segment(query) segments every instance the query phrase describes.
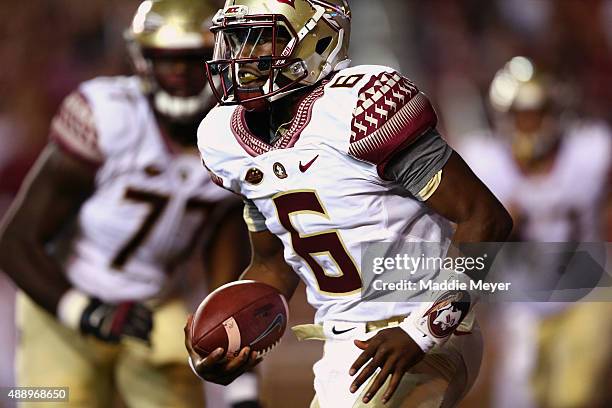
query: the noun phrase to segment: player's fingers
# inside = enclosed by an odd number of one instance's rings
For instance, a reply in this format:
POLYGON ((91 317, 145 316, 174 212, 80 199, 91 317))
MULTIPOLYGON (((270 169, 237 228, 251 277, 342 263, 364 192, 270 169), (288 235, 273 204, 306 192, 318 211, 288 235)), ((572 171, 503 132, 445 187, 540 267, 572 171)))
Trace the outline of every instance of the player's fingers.
POLYGON ((152 327, 152 320, 141 319, 136 317, 130 321, 125 327, 125 331, 131 331, 134 333, 147 333, 151 331, 152 327))
POLYGON ((252 350, 246 362, 240 367, 235 371, 232 373, 233 377, 233 379, 252 369, 264 359, 261 357, 257 357, 258 353, 252 350))
POLYGON ((201 372, 201 370, 209 370, 213 367, 219 364, 223 359, 225 355, 225 350, 222 348, 217 348, 210 354, 204 359, 200 359, 196 364, 196 371, 201 372))
POLYGON ((184 332, 186 345, 188 349, 190 349, 190 329, 192 324, 193 318, 193 314, 189 314, 185 325, 184 328, 184 332), (189 346, 187 346, 188 342, 189 346))
POLYGON ((247 370, 248 370, 254 367, 262 361, 263 361, 263 357, 258 357, 258 352, 256 351, 251 351, 247 363, 247 370))
POLYGON ((364 383, 375 373, 379 366, 378 362, 372 360, 359 374, 352 383, 350 388, 350 392, 353 393, 357 391, 361 386, 364 383))
POLYGON ((386 358, 387 351, 383 344, 378 349, 372 360, 359 374, 353 382, 350 389, 353 393, 374 374, 376 370, 380 367, 386 366, 388 362, 386 358))
POLYGON ((143 305, 139 304, 135 304, 132 309, 131 313, 138 318, 144 320, 151 320, 152 318, 152 312, 150 309, 143 305))
POLYGON ((237 356, 229 361, 225 367, 224 371, 226 374, 233 373, 238 370, 244 368, 248 362, 250 355, 250 347, 244 347, 237 356))
POLYGON ((384 384, 389 375, 392 373, 393 367, 394 365, 392 361, 387 361, 383 368, 375 377, 372 383, 366 392, 362 400, 364 403, 368 403, 374 396, 384 384))
POLYGON ((400 383, 405 372, 405 369, 396 369, 392 375, 390 382, 383 396, 383 403, 387 403, 391 399, 398 387, 400 383))
POLYGON ((367 341, 355 340, 354 343, 357 347, 363 350, 367 349, 368 345, 369 345, 369 341, 367 341))
POLYGON ((375 343, 370 343, 366 349, 361 353, 350 368, 349 373, 351 376, 358 372, 361 367, 365 364, 376 354, 377 348, 375 343))
POLYGON ((134 323, 134 324, 127 326, 123 329, 122 336, 125 336, 141 340, 149 343, 150 335, 150 329, 144 325, 140 323, 134 323))

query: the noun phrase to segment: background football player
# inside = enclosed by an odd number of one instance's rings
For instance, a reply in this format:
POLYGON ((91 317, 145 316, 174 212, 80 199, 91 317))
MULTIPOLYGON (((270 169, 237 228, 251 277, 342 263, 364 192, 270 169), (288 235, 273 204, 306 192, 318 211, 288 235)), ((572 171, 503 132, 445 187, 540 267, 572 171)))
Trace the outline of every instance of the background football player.
MULTIPOLYGON (((524 57, 514 57, 497 72, 490 89, 490 105, 493 109, 496 127, 494 131, 467 137, 459 148, 466 160, 483 181, 510 210, 514 220, 514 236, 516 240, 546 243, 568 242, 571 250, 572 243, 605 241, 604 208, 611 203, 612 194, 609 177, 612 166, 612 135, 604 122, 583 119, 570 109, 571 91, 565 84, 537 69, 532 61, 524 57)), ((497 319, 503 329, 502 350, 495 407, 583 407, 606 406, 605 398, 612 331, 612 307, 610 303, 586 302, 581 303, 529 302, 525 298, 516 303, 506 303, 497 319)), ((536 246, 541 249, 530 257, 531 252, 522 251, 521 259, 512 260, 506 267, 518 280, 559 276, 558 269, 570 260, 553 256, 551 251, 543 257, 545 245, 536 246)), ((549 248, 559 248, 559 244, 550 244, 549 248)))
MULTIPOLYGON (((201 383, 189 372, 181 336, 177 336, 186 317, 186 306, 173 294, 195 246, 207 241, 208 286, 213 287, 236 277, 244 266, 239 247, 244 240, 240 211, 234 211, 228 193, 215 185, 203 170, 195 144, 196 126, 214 103, 203 73, 203 62, 212 55, 212 36, 208 30, 214 8, 203 0, 160 0, 142 2, 126 35, 136 75, 131 77, 101 77, 86 82, 66 98, 51 124, 50 141, 34 166, 2 224, 0 240, 0 266, 22 290, 18 298, 19 341, 17 355, 17 381, 20 386, 68 386, 70 406, 111 407, 115 388, 130 407, 202 407, 201 383)), ((255 389, 243 390, 241 394, 254 406, 255 389)))
MULTIPOLYGON (((436 307, 410 302, 377 303, 375 294, 365 302, 361 297, 362 281, 360 270, 362 245, 374 242, 438 242, 442 257, 449 242, 503 241, 511 229, 511 219, 503 207, 444 141, 436 129, 436 115, 427 97, 397 71, 381 66, 349 67, 348 50, 351 14, 346 0, 230 0, 214 19, 215 57, 207 66, 211 84, 223 106, 213 109, 201 124, 198 137, 201 155, 211 173, 227 188, 245 197, 245 219, 251 232, 253 259, 243 278, 264 281, 276 287, 289 299, 301 277, 307 286, 309 302, 317 309, 315 324, 298 328, 301 338, 325 340, 324 357, 314 365, 316 395, 311 407, 346 407, 411 404, 415 406, 455 406, 474 381, 480 361, 479 336, 464 303, 452 301, 460 309, 458 321, 434 333, 424 322, 434 324, 436 307), (460 329, 466 336, 453 334, 460 329)), ((235 360, 226 361, 220 348, 204 359, 191 352, 196 371, 206 380, 226 384, 258 362, 246 347, 235 360)))

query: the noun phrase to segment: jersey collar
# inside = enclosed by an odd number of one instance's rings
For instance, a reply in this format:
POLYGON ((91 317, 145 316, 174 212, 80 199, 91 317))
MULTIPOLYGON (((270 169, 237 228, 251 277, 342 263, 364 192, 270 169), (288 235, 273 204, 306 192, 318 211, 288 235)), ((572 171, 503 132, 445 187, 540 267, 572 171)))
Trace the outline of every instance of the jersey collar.
POLYGON ((324 92, 324 87, 328 81, 324 81, 321 85, 305 96, 299 104, 297 111, 286 132, 271 144, 266 143, 251 132, 247 125, 245 116, 246 110, 243 106, 238 106, 233 113, 230 122, 231 129, 236 139, 246 152, 253 156, 258 156, 273 150, 290 148, 294 146, 304 129, 310 122, 312 115, 312 110, 315 102, 323 96, 324 92))

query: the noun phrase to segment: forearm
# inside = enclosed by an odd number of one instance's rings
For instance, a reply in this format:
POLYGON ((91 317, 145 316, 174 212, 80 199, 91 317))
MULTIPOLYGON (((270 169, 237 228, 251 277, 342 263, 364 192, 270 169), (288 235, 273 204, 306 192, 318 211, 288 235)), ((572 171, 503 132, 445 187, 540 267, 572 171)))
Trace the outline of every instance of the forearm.
POLYGON ((0 240, 0 267, 13 281, 23 291, 39 305, 52 314, 56 313, 57 306, 62 296, 71 286, 57 261, 37 245, 32 245, 27 239, 19 237, 12 237, 6 232, 0 240))
POLYGON ((453 244, 484 242, 505 242, 509 236, 513 225, 511 217, 501 205, 493 210, 482 210, 478 212, 473 216, 456 224, 456 229, 452 239, 453 244))
POLYGON ((478 280, 484 279, 488 273, 490 266, 494 260, 500 247, 499 243, 505 242, 508 238, 512 230, 513 225, 511 217, 501 204, 494 203, 484 208, 479 209, 473 212, 471 216, 462 221, 457 223, 455 232, 452 238, 451 246, 447 256, 456 258, 463 257, 475 259, 481 259, 485 265, 482 269, 472 269, 465 272, 471 279, 478 280))
POLYGON ((292 297, 299 282, 299 279, 292 270, 290 274, 279 274, 278 271, 263 262, 252 262, 240 277, 241 280, 253 280, 268 284, 269 285, 276 288, 288 301, 292 297))
POLYGON ((443 173, 436 188, 426 201, 427 205, 433 210, 455 224, 456 228, 447 257, 462 258, 462 262, 469 258, 478 259, 484 263, 484 267, 474 267, 466 269, 464 274, 457 270, 442 269, 436 279, 441 283, 458 281, 465 290, 428 291, 419 308, 400 325, 425 352, 447 341, 468 314, 479 298, 479 293, 470 289, 469 280, 481 280, 485 278, 489 268, 500 246, 494 243, 504 242, 512 229, 512 220, 506 210, 490 191, 475 176, 459 156, 453 153, 445 165, 443 173), (444 326, 435 324, 443 313, 454 323, 444 326))
POLYGON ((208 287, 212 290, 229 282, 237 280, 249 264, 250 252, 248 232, 242 218, 242 211, 241 207, 232 203, 230 208, 226 210, 225 215, 216 230, 211 241, 206 247, 204 252, 205 268, 206 276, 208 287))
POLYGON ((0 268, 5 271, 19 287, 37 303, 51 313, 55 313, 61 297, 71 287, 59 263, 46 249, 47 243, 51 242, 74 217, 83 202, 93 190, 95 171, 78 160, 65 153, 53 144, 46 147, 29 173, 11 207, 6 214, 0 226, 0 268))
POLYGON ((298 276, 289 265, 285 262, 284 255, 284 248, 282 242, 268 230, 264 230, 259 232, 250 231, 251 251, 251 262, 241 277, 242 280, 254 280, 262 282, 274 287, 289 300, 292 296, 300 280, 298 276))

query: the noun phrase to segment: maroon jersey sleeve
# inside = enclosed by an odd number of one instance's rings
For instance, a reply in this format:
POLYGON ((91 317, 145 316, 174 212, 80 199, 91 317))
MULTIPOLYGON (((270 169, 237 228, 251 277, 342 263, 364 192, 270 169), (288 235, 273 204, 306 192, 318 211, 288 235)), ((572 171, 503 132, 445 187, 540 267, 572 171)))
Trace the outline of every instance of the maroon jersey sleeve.
POLYGON ((65 98, 63 102, 51 123, 50 132, 50 140, 56 143, 66 152, 84 161, 93 165, 98 166, 103 163, 104 158, 98 144, 98 135, 93 113, 91 107, 84 95, 79 92, 73 92, 65 98))

